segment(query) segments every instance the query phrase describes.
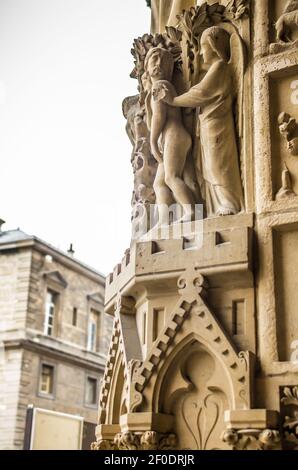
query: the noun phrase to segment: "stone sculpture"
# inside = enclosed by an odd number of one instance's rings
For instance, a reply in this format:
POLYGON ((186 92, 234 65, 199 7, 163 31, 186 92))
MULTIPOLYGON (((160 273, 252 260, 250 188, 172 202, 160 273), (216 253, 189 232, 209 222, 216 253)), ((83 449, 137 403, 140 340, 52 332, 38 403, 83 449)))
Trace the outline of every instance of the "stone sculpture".
POLYGON ((132 218, 134 234, 142 236, 142 226, 146 232, 149 221, 148 218, 150 213, 149 206, 155 203, 155 194, 153 188, 153 183, 156 173, 157 164, 150 151, 150 137, 146 122, 145 109, 141 104, 139 95, 126 98, 123 102, 123 115, 127 119, 126 130, 133 147, 131 158, 131 162, 134 175, 134 187, 132 199, 132 218), (139 227, 135 232, 134 222, 139 227))
POLYGON ((151 92, 146 96, 146 106, 148 127, 150 131, 150 136, 151 150, 159 165, 154 183, 154 187, 159 213, 159 224, 168 224, 168 208, 174 200, 183 207, 184 213, 183 217, 187 220, 191 220, 194 214, 194 207, 195 201, 192 192, 183 180, 183 173, 188 153, 190 151, 192 142, 191 137, 183 125, 181 110, 167 105, 161 98, 159 93, 160 87, 167 87, 170 91, 172 96, 176 96, 176 91, 171 81, 173 76, 174 62, 172 54, 165 49, 159 48, 152 48, 148 53, 145 60, 145 71, 148 75, 152 84, 151 92))
POLYGON ((290 387, 284 387, 282 394, 281 403, 282 411, 284 419, 283 426, 284 432, 285 448, 288 450, 298 450, 298 386, 294 386, 290 387))
POLYGON ((196 0, 151 0, 152 20, 151 29, 153 33, 159 33, 165 31, 165 26, 175 26, 177 23, 177 15, 181 13, 183 10, 187 10, 196 4, 196 0))
MULTIPOLYGON (((188 156, 179 180, 189 185, 185 176, 187 161, 195 166, 197 179, 206 198, 207 217, 202 226, 202 240, 198 243, 196 224, 189 224, 191 233, 174 235, 174 227, 170 227, 165 237, 161 229, 134 243, 106 280, 105 307, 107 313, 114 316, 113 332, 99 399, 99 416, 94 449, 135 450, 205 449, 238 450, 293 450, 298 448, 298 404, 297 365, 298 349, 297 304, 298 298, 295 268, 298 264, 298 161, 295 154, 296 122, 292 117, 296 114, 298 56, 293 42, 269 45, 275 33, 271 5, 280 12, 280 5, 272 1, 255 1, 250 12, 248 0, 195 1, 197 5, 179 14, 177 25, 163 26, 157 34, 145 34, 134 41, 134 68, 132 77, 137 78, 139 95, 128 100, 126 114, 133 147, 132 162, 138 166, 138 156, 148 151, 159 168, 165 164, 166 132, 170 123, 187 143, 186 148, 177 147, 176 156, 181 153, 183 162, 189 148, 188 156), (250 52, 247 56, 248 73, 246 73, 245 48, 250 52), (279 179, 283 167, 281 191, 279 179), (236 214, 229 217, 210 216, 236 214)), ((170 7, 180 2, 151 0, 152 6, 170 7)), ((173 201, 175 195, 164 173, 162 184, 173 201)), ((294 28, 286 34, 295 42, 294 28)))
POLYGON ((231 36, 225 29, 218 27, 211 27, 204 31, 201 40, 201 45, 204 61, 208 68, 207 74, 199 84, 194 86, 186 93, 177 97, 162 83, 158 85, 164 92, 164 101, 175 107, 201 107, 201 113, 199 117, 200 123, 201 151, 202 159, 203 196, 206 202, 208 216, 220 216, 236 214, 243 210, 243 194, 240 175, 238 153, 233 112, 233 70, 231 66, 231 36))
POLYGON ((285 139, 287 144, 287 148, 289 152, 292 156, 298 156, 298 126, 296 120, 287 113, 283 112, 278 116, 278 121, 280 133, 285 139))
POLYGON ((277 41, 289 43, 293 41, 293 35, 294 31, 298 31, 298 0, 291 0, 287 2, 287 3, 283 13, 276 23, 276 27, 277 41))
POLYGON ((293 190, 291 176, 291 174, 285 163, 285 167, 282 173, 282 187, 281 187, 276 195, 276 200, 280 200, 286 198, 292 198, 297 196, 293 190))

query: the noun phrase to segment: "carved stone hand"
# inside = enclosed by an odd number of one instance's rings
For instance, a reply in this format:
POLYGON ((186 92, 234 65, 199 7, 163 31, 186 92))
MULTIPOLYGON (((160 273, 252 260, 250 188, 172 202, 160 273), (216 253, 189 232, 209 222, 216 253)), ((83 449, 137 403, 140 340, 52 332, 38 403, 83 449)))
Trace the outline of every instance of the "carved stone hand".
POLYGON ((166 85, 162 83, 159 83, 155 85, 153 92, 153 97, 154 101, 163 101, 168 104, 171 105, 173 102, 174 97, 173 94, 172 90, 169 89, 166 85))

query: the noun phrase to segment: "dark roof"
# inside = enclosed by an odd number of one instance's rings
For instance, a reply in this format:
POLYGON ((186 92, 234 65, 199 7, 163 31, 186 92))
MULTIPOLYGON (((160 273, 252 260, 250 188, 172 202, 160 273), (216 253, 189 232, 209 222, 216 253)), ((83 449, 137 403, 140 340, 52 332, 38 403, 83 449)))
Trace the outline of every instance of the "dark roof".
POLYGON ((0 252, 1 250, 1 245, 8 245, 17 243, 22 242, 30 241, 40 243, 49 249, 54 251, 58 254, 63 256, 67 258, 73 262, 79 265, 104 279, 106 277, 102 273, 70 255, 62 250, 59 249, 50 244, 35 236, 29 235, 21 230, 19 229, 14 229, 16 230, 0 231, 0 252))

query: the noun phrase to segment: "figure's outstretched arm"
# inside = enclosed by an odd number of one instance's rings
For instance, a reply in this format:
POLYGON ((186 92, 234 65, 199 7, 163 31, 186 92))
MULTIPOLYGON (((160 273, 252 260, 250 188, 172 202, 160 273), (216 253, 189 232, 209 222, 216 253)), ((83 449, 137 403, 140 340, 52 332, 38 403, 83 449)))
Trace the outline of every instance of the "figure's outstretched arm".
POLYGON ((152 103, 152 111, 153 113, 151 125, 150 141, 151 147, 151 151, 156 160, 160 163, 162 163, 162 155, 159 149, 158 142, 166 122, 167 111, 166 109, 167 105, 161 101, 152 103))
POLYGON ((216 96, 220 93, 220 71, 221 63, 215 63, 209 70, 206 75, 200 83, 194 86, 187 92, 181 95, 176 97, 172 97, 170 91, 164 101, 165 101, 172 106, 176 107, 193 108, 201 106, 209 103, 213 101, 216 96))

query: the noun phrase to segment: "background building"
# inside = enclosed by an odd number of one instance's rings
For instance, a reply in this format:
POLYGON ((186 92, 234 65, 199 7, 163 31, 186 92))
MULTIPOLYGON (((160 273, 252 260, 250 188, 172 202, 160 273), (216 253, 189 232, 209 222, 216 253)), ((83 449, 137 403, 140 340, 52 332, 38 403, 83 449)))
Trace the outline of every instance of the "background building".
POLYGON ((62 252, 34 236, 30 236, 18 229, 6 231, 1 230, 2 220, 0 226, 0 397, 0 449, 21 449, 23 444, 27 405, 32 404, 38 407, 82 416, 85 421, 85 431, 90 434, 97 418, 97 403, 98 391, 105 361, 105 355, 110 336, 109 319, 103 314, 104 282, 103 275, 74 258, 72 247, 68 253, 62 252))

